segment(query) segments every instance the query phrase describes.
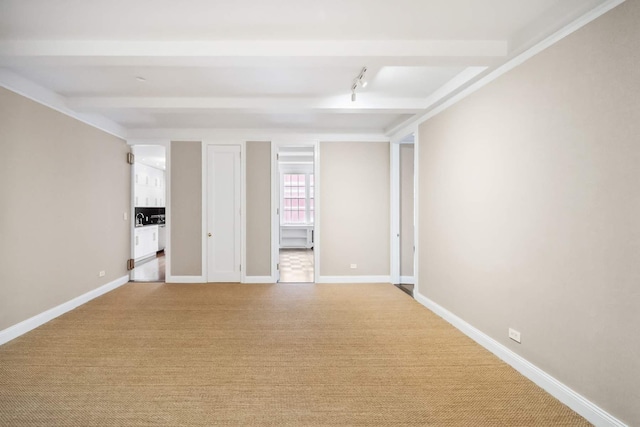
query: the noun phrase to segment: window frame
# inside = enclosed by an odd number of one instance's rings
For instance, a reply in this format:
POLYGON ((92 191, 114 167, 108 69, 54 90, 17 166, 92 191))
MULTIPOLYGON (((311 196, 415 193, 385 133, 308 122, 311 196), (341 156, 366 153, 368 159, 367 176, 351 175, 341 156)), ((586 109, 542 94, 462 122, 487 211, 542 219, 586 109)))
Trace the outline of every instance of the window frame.
MULTIPOLYGON (((310 203, 310 176, 314 176, 314 168, 313 164, 300 164, 298 165, 292 164, 280 165, 280 180, 279 184, 280 200, 280 226, 313 226, 315 222, 315 218, 311 215, 313 211, 315 216, 315 209, 312 211, 310 203), (287 174, 294 174, 305 175, 305 222, 285 222, 284 217, 285 208, 284 203, 284 176, 287 174)), ((315 175, 314 177, 314 209, 315 207, 315 175)))

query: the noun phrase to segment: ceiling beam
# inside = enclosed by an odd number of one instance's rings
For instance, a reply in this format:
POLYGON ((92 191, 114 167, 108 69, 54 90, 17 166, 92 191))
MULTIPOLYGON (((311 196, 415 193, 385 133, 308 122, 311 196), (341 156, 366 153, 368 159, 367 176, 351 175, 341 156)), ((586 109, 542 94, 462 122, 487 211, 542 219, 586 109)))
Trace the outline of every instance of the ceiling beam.
POLYGON ((343 95, 319 98, 299 98, 295 97, 285 98, 192 97, 69 97, 66 105, 78 111, 102 111, 108 109, 131 109, 175 111, 184 110, 223 110, 229 112, 297 112, 304 111, 342 113, 379 113, 412 114, 425 108, 425 100, 418 98, 386 98, 364 93, 358 94, 356 102, 351 102, 350 92, 343 95))
POLYGON ((353 40, 349 41, 327 40, 275 41, 256 40, 244 41, 111 41, 89 40, 37 40, 21 41, 0 41, 0 56, 36 57, 40 56, 89 57, 261 57, 424 57, 503 57, 508 54, 508 42, 504 40, 353 40))
POLYGON ((236 67, 251 68, 286 68, 303 70, 317 67, 332 68, 353 68, 357 70, 361 69, 364 63, 368 68, 380 68, 385 66, 412 67, 457 67, 480 66, 496 66, 503 62, 504 57, 484 56, 361 56, 299 56, 277 57, 238 56, 234 57, 222 56, 69 56, 54 56, 12 55, 0 52, 0 67, 100 67, 104 66, 117 67, 183 67, 232 68, 236 67))
POLYGON ((151 129, 130 129, 128 133, 130 138, 143 140, 160 138, 175 141, 201 141, 205 140, 216 141, 269 141, 290 142, 294 144, 304 141, 339 142, 357 141, 366 142, 387 142, 391 140, 383 132, 361 132, 317 131, 301 129, 233 129, 171 128, 153 128, 151 129))

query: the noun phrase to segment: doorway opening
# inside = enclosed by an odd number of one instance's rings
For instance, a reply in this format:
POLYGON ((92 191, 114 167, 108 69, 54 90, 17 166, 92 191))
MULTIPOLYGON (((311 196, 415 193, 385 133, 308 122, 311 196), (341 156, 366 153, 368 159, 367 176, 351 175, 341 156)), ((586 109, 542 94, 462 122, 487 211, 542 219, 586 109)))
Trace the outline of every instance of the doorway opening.
POLYGON ((414 269, 415 261, 415 164, 415 138, 413 133, 402 139, 398 144, 392 144, 392 162, 393 160, 392 170, 395 175, 393 179, 395 188, 394 207, 395 228, 392 242, 394 246, 392 263, 394 272, 394 284, 409 295, 413 296, 415 281, 414 269))
POLYGON ((166 282, 166 270, 165 255, 167 222, 166 217, 166 148, 161 145, 133 145, 132 150, 134 157, 132 180, 132 193, 133 203, 132 222, 133 226, 132 237, 132 257, 135 265, 130 274, 130 280, 137 282, 166 282))
POLYGON ((316 183, 314 174, 315 158, 315 146, 280 146, 277 152, 277 169, 279 202, 278 249, 279 283, 314 283, 315 271, 315 213, 316 183))

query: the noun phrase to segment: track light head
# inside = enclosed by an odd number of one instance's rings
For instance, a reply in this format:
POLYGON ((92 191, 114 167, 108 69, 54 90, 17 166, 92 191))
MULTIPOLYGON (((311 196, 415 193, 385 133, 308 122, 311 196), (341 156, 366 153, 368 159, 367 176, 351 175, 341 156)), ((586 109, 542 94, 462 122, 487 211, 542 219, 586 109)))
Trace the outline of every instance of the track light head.
POLYGON ((365 79, 365 74, 367 70, 367 67, 363 67, 359 74, 358 75, 353 81, 351 88, 351 92, 352 92, 351 98, 352 102, 356 102, 356 91, 358 87, 362 87, 362 88, 366 87, 368 82, 365 79))
POLYGON ((368 83, 365 79, 365 75, 367 71, 367 67, 363 67, 360 73, 357 78, 357 81, 360 86, 364 88, 365 87, 366 87, 368 83))

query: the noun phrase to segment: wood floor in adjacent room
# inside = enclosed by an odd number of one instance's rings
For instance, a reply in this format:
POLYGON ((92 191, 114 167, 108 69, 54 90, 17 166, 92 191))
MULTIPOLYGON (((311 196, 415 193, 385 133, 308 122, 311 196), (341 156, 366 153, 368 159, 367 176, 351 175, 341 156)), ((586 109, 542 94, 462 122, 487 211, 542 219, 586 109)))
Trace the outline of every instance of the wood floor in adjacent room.
POLYGON ((360 285, 241 285, 237 284, 181 285, 129 283, 0 347, 0 426, 182 425, 291 426, 357 425, 362 426, 423 425, 446 426, 562 426, 589 425, 583 419, 394 286, 382 284, 360 285))
POLYGON ((135 267, 132 271, 131 278, 132 281, 141 282, 165 282, 166 258, 163 250, 151 259, 146 259, 140 263, 136 263, 135 267))

